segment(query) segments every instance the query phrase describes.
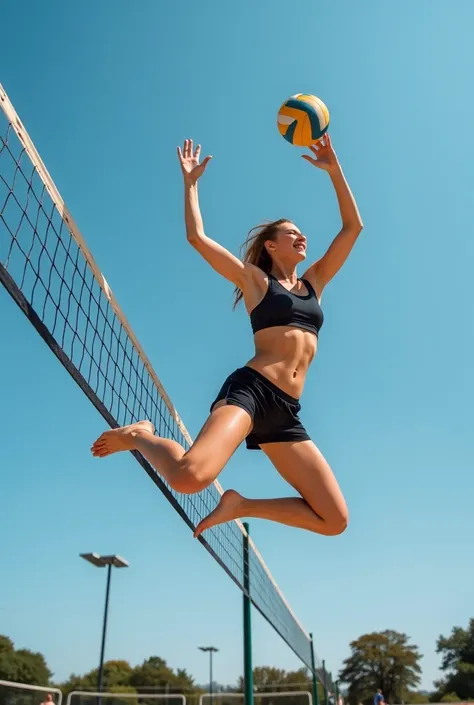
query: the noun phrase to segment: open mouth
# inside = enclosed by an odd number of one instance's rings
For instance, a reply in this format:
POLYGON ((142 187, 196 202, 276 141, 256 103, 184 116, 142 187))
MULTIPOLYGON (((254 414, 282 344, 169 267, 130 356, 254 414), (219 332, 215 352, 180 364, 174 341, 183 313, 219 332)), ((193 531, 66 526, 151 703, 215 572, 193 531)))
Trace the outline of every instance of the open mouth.
POLYGON ((298 251, 305 252, 306 250, 306 245, 303 243, 298 243, 294 245, 294 248, 298 250, 298 251))

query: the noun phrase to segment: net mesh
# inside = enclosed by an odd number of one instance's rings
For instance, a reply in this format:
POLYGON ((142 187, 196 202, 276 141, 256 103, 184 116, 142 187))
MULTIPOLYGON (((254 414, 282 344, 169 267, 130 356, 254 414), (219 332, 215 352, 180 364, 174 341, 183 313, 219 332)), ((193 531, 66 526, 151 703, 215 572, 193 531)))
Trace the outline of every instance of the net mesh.
MULTIPOLYGON (((176 440, 187 449, 192 441, 126 320, 21 122, 0 85, 0 188, 0 281, 51 349, 111 427, 121 426, 146 418, 153 422, 160 436, 176 440)), ((310 639, 296 619, 251 541, 249 560, 251 599, 255 606, 307 666, 311 667, 310 639)), ((239 587, 243 590, 243 552, 242 529, 238 521, 212 528, 200 540, 239 587)), ((182 495, 172 490, 137 451, 134 456, 192 529, 215 507, 221 497, 218 482, 196 495, 182 495)))

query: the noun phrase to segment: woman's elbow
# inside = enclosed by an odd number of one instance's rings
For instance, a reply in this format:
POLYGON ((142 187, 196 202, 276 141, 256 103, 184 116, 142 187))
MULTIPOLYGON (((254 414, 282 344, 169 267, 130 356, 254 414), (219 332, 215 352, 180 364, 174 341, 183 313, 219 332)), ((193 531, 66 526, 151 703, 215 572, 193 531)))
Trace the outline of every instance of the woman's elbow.
POLYGON ((202 240, 202 236, 200 234, 197 230, 187 230, 186 233, 187 240, 191 245, 195 246, 202 240))

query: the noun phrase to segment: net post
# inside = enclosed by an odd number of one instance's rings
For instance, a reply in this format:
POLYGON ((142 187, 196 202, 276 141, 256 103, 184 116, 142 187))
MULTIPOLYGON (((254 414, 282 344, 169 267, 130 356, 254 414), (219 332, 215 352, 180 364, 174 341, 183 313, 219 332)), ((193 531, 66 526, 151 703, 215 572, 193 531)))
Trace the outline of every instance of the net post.
POLYGON ((249 553, 249 523, 243 523, 245 531, 243 535, 243 632, 244 642, 243 646, 244 666, 244 701, 245 705, 254 705, 253 680, 252 649, 251 626, 250 576, 249 553))
POLYGON ((319 705, 319 701, 318 684, 315 665, 313 635, 314 634, 310 633, 310 644, 311 658, 312 680, 312 693, 313 705, 319 705))
POLYGON ((335 686, 335 705, 339 705, 339 692, 338 681, 336 681, 335 686))
POLYGON ((328 705, 328 690, 326 682, 327 680, 326 675, 325 660, 322 660, 323 681, 324 693, 324 705, 328 705))

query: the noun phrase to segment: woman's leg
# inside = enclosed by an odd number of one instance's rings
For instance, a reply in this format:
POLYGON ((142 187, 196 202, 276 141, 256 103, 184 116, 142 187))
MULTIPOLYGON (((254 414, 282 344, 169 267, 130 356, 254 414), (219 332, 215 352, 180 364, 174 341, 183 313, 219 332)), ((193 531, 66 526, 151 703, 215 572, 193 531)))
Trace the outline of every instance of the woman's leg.
POLYGON ((348 525, 348 510, 343 496, 333 473, 327 462, 312 441, 261 444, 261 447, 283 478, 299 493, 300 497, 293 497, 273 499, 246 499, 233 490, 226 492, 217 508, 199 524, 194 535, 199 535, 202 531, 211 526, 237 518, 249 517, 266 519, 328 536, 342 533, 348 525))
POLYGON ((138 450, 168 483, 175 490, 182 493, 195 493, 202 490, 214 481, 234 452, 251 430, 252 422, 250 415, 240 407, 229 405, 223 400, 216 404, 194 443, 187 452, 175 441, 155 436, 153 425, 147 421, 104 432, 91 447, 94 457, 105 457, 116 452, 128 450, 138 450))

